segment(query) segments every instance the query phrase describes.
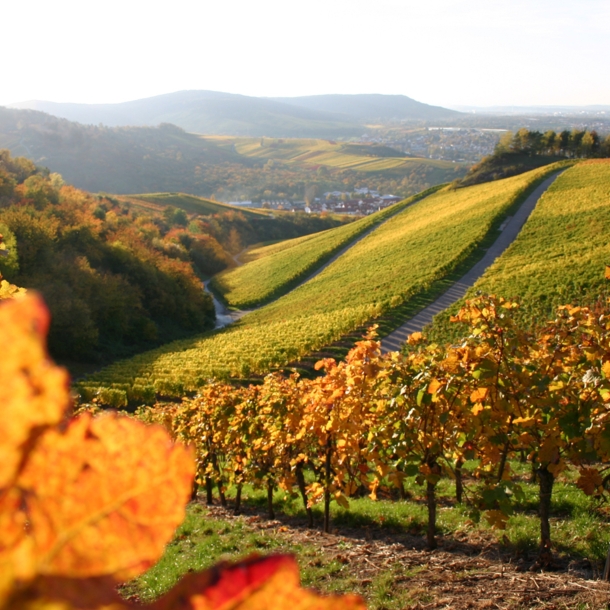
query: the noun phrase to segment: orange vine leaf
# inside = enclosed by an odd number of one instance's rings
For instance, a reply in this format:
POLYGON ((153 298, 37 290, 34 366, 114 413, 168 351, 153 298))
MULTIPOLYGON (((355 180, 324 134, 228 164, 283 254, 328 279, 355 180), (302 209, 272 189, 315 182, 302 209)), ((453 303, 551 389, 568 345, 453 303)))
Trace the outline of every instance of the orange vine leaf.
POLYGON ((38 428, 59 422, 69 405, 68 378, 66 371, 53 365, 47 357, 44 342, 49 323, 49 314, 40 297, 29 296, 18 300, 4 300, 0 309, 0 327, 2 331, 2 356, 0 360, 0 401, 3 411, 0 420, 0 489, 10 484, 16 475, 23 458, 23 452, 31 434, 38 428))
POLYGON ((65 430, 51 429, 43 435, 28 460, 17 483, 24 492, 25 509, 29 523, 28 532, 37 573, 43 575, 82 577, 109 575, 121 581, 138 575, 158 560, 177 527, 183 520, 194 474, 194 465, 191 452, 183 446, 171 444, 166 432, 159 427, 144 425, 129 418, 110 415, 94 418, 87 414, 71 421, 65 430))

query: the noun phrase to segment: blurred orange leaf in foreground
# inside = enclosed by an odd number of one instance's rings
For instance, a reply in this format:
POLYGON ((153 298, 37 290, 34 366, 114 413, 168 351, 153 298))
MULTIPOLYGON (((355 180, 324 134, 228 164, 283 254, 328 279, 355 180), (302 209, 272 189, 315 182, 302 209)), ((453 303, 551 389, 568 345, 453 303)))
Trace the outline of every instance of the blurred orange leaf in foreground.
MULTIPOLYGON (((109 413, 95 418, 88 414, 69 419, 69 382, 67 372, 53 364, 46 354, 45 340, 50 314, 39 296, 27 296, 17 300, 5 299, 0 306, 0 334, 3 354, 0 363, 0 548, 0 610, 19 608, 64 610, 110 608, 118 610, 137 607, 117 596, 116 585, 140 574, 157 561, 183 519, 194 476, 194 461, 190 448, 174 443, 162 428, 143 424, 127 417, 109 413)), ((237 564, 223 564, 202 573, 190 575, 149 608, 156 610, 256 610, 266 608, 361 610, 364 606, 359 596, 322 597, 300 588, 297 564, 291 557, 277 556, 266 558, 251 558, 237 564)))

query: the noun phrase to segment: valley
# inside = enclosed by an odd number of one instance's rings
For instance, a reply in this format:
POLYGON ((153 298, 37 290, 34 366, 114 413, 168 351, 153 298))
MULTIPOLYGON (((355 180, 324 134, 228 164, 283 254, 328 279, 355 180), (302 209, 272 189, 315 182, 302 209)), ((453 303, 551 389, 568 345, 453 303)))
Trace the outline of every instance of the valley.
MULTIPOLYGON (((512 587, 524 569, 533 570, 536 594, 550 603, 565 604, 576 594, 583 608, 592 608, 608 589, 598 580, 607 546, 604 474, 610 451, 607 441, 608 343, 605 228, 610 179, 606 139, 586 130, 563 134, 520 131, 499 141, 492 156, 471 168, 411 156, 379 142, 189 134, 168 126, 155 129, 175 139, 174 160, 181 164, 182 141, 227 161, 244 184, 258 174, 266 181, 259 208, 226 204, 241 187, 229 180, 207 197, 182 188, 94 195, 67 185, 63 177, 3 151, 0 161, 0 271, 5 275, 0 298, 23 298, 19 286, 41 290, 52 310, 50 348, 80 373, 72 388, 82 417, 116 408, 132 423, 157 424, 195 449, 197 473, 186 521, 156 568, 120 588, 125 599, 155 600, 187 571, 204 569, 222 557, 240 557, 251 547, 293 552, 303 567, 304 583, 326 591, 357 591, 376 609, 445 604, 467 609, 472 593, 494 600, 502 589, 508 608, 521 608, 531 600, 531 586, 512 587), (373 212, 340 215, 341 204, 383 189, 410 195, 373 212), (449 562, 455 582, 438 581, 439 562, 449 562), (99 365, 94 374, 78 367, 88 358, 99 365), (430 307, 435 316, 413 326, 430 307), (539 576, 551 569, 560 571, 553 579, 539 576), (274 196, 289 203, 270 208, 274 196), (296 185, 294 176, 315 176, 296 185)), ((206 180, 219 167, 213 159, 199 174, 206 180)), ((114 138, 111 128, 94 128, 114 138)))
POLYGON ((142 0, 99 2, 3 2, 3 61, 0 98, 0 610, 610 610, 610 84, 607 75, 610 8, 609 0, 512 2, 283 0, 153 3, 142 0))
MULTIPOLYGON (((310 281, 260 309, 241 318, 239 322, 215 334, 173 344, 111 366, 79 385, 87 399, 104 387, 118 404, 126 404, 132 392, 155 389, 160 395, 173 396, 195 390, 211 376, 221 379, 246 378, 279 368, 329 344, 424 293, 434 282, 443 281, 505 217, 510 209, 541 179, 555 169, 551 166, 512 178, 457 190, 443 189, 426 197, 388 220, 310 281)), ((278 255, 298 270, 299 260, 288 247, 278 255)), ((249 265, 266 262, 264 258, 239 268, 245 273, 249 265)))

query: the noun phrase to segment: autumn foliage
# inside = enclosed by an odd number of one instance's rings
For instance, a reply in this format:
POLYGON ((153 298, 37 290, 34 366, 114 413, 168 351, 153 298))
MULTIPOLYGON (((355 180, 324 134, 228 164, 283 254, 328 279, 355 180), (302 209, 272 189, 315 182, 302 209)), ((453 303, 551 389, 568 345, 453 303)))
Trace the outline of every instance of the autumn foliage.
MULTIPOLYGON (((115 592, 117 584, 140 574, 156 562, 184 516, 185 505, 191 493, 194 466, 191 451, 183 445, 173 443, 162 427, 145 425, 133 419, 113 414, 94 417, 87 413, 69 419, 70 399, 67 373, 48 360, 43 342, 49 325, 49 314, 39 297, 33 296, 5 301, 0 307, 0 329, 4 354, 0 361, 0 403, 3 409, 0 432, 0 608, 130 608, 115 592)), ((151 607, 166 610, 177 608, 205 609, 283 607, 289 603, 293 608, 363 608, 358 597, 322 598, 299 589, 297 566, 292 558, 279 556, 266 559, 253 558, 237 565, 221 565, 205 573, 191 575, 151 607)))
POLYGON ((540 488, 541 556, 550 561, 551 541, 549 519, 553 485, 558 476, 572 468, 578 472, 577 485, 588 495, 603 496, 610 453, 610 310, 601 303, 594 308, 560 307, 555 318, 533 333, 522 330, 515 321, 516 301, 480 296, 466 303, 454 320, 464 326, 466 336, 460 343, 444 346, 424 343, 421 333, 412 334, 406 354, 392 353, 383 356, 373 333, 357 344, 342 363, 327 358, 316 365, 324 374, 312 380, 272 373, 259 386, 239 387, 216 383, 204 387, 196 397, 173 405, 160 405, 139 413, 146 420, 164 423, 176 438, 193 443, 197 452, 199 484, 205 485, 209 502, 216 486, 224 505, 227 485, 237 485, 237 510, 241 487, 245 482, 268 489, 269 515, 273 516, 272 493, 275 487, 301 495, 312 522, 311 507, 318 502, 324 503, 324 527, 329 530, 329 504, 334 501, 348 509, 349 499, 367 493, 374 499, 380 486, 394 486, 402 496, 403 481, 410 476, 425 487, 429 521, 427 536, 429 548, 435 548, 436 486, 442 477, 454 478, 458 503, 465 499, 495 527, 504 528, 513 509, 513 499, 523 497, 519 481, 511 471, 510 460, 517 455, 530 462, 540 488), (466 487, 462 468, 468 459, 477 464, 469 479, 477 485, 466 487))

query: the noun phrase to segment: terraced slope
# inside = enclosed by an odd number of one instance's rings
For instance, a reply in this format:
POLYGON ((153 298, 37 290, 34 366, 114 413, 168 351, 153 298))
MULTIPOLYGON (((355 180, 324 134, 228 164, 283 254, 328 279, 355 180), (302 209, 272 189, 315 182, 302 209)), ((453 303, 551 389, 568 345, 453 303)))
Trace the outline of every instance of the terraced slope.
POLYGON ((224 299, 229 306, 244 309, 259 305, 288 292, 343 248, 376 225, 384 221, 415 201, 435 191, 440 187, 435 188, 405 200, 369 216, 344 226, 332 229, 316 234, 295 239, 258 249, 258 258, 242 266, 220 273, 211 281, 211 288, 224 299))
POLYGON ((190 213, 204 215, 209 215, 228 211, 239 212, 247 216, 254 216, 258 217, 270 215, 265 211, 240 208, 200 197, 183 193, 151 193, 149 194, 140 194, 118 197, 121 199, 129 202, 139 207, 161 210, 170 205, 190 213))
POLYGON ((210 378, 248 377, 286 364, 330 343, 424 291, 431 283, 448 275, 505 216, 507 211, 536 183, 555 168, 546 168, 508 179, 454 191, 443 189, 393 217, 357 244, 313 279, 274 302, 244 317, 237 323, 221 331, 190 340, 180 341, 110 366, 80 385, 90 392, 101 386, 111 386, 120 392, 128 392, 134 399, 154 391, 179 396, 186 390, 195 390, 210 378))
MULTIPOLYGON (((570 303, 594 303, 600 296, 608 293, 607 282, 604 278, 604 266, 610 259, 610 160, 583 161, 561 174, 542 197, 516 240, 496 261, 466 295, 466 299, 476 291, 508 297, 520 297, 522 304, 519 314, 525 325, 534 321, 543 322, 551 316, 558 305, 570 303)), ((460 306, 460 301, 451 310, 437 317, 429 332, 433 340, 447 340, 454 337, 460 330, 448 322, 449 315, 460 306)))
POLYGON ((288 139, 216 137, 201 136, 205 139, 246 157, 262 160, 270 160, 278 163, 305 168, 324 166, 331 169, 352 170, 359 172, 384 173, 399 176, 416 168, 425 168, 436 178, 435 183, 447 182, 455 176, 456 170, 462 176, 466 171, 465 166, 459 166, 449 161, 406 156, 395 150, 395 156, 388 156, 388 149, 381 147, 376 154, 373 147, 350 145, 319 139, 288 139))
POLYGON ((249 248, 245 251, 239 254, 240 261, 244 264, 269 256, 290 248, 300 243, 311 239, 314 235, 307 235, 301 237, 260 245, 255 245, 249 248))

